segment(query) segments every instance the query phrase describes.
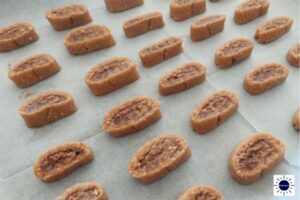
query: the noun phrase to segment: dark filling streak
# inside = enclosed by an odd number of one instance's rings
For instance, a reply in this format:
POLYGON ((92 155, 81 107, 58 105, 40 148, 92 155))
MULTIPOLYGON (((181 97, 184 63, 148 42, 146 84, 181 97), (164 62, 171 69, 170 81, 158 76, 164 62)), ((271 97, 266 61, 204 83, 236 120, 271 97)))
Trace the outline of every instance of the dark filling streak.
POLYGON ((141 101, 130 102, 126 107, 122 109, 117 113, 113 116, 111 118, 112 123, 116 126, 121 126, 130 124, 130 122, 134 122, 140 119, 141 118, 153 109, 151 104, 152 103, 146 100, 139 100, 141 101))
MULTIPOLYGON (((217 95, 200 108, 199 112, 198 110, 197 118, 205 118, 209 116, 213 115, 217 113, 220 113, 229 107, 229 106, 232 102, 232 100, 229 96, 221 95, 217 95)), ((219 121, 221 120, 219 119, 218 119, 219 121)))
POLYGON ((8 28, 5 29, 0 32, 0 40, 3 40, 12 39, 12 40, 17 36, 29 30, 29 27, 22 25, 15 25, 15 26, 8 28))
POLYGON ((238 154, 238 163, 239 167, 243 170, 252 170, 256 168, 259 164, 264 162, 267 158, 277 153, 279 151, 271 145, 270 142, 266 141, 266 139, 260 139, 256 141, 253 144, 249 145, 238 154))
POLYGON ((119 60, 107 64, 96 69, 92 72, 90 76, 91 80, 95 81, 102 80, 110 76, 111 76, 116 73, 123 71, 129 67, 128 63, 124 61, 120 60, 119 60))
POLYGON ((73 6, 67 6, 62 8, 58 8, 51 11, 51 14, 54 16, 59 17, 71 15, 76 13, 84 11, 84 10, 81 6, 75 5, 71 5, 73 6))
POLYGON ((45 107, 59 103, 66 100, 66 97, 61 95, 53 94, 49 94, 40 97, 36 99, 32 102, 28 103, 24 108, 25 111, 30 113, 31 112, 35 112, 45 107))
POLYGON ((205 17, 205 18, 197 20, 195 22, 196 25, 204 25, 212 23, 219 19, 221 19, 221 16, 214 15, 214 16, 205 17))
POLYGON ((267 23, 260 29, 265 30, 269 30, 275 28, 277 28, 283 25, 286 25, 289 21, 289 20, 285 18, 280 18, 282 19, 277 19, 273 20, 268 23, 267 23))
POLYGON ((175 44, 178 40, 173 38, 169 38, 169 39, 164 40, 147 48, 142 51, 145 53, 151 53, 152 51, 156 51, 161 49, 165 49, 164 50, 163 58, 166 58, 166 51, 168 47, 169 47, 173 44, 175 44))
POLYGON ((149 147, 148 151, 143 154, 139 159, 138 157, 138 163, 136 167, 136 171, 141 172, 146 171, 150 171, 155 168, 162 164, 171 159, 171 160, 176 159, 177 155, 183 150, 180 141, 169 138, 168 138, 161 140, 152 144, 151 147, 149 147))
POLYGON ((42 170, 46 171, 50 171, 57 168, 68 165, 71 163, 84 153, 84 150, 79 148, 72 148, 74 149, 69 149, 64 151, 60 151, 52 154, 48 156, 45 160, 42 161, 41 166, 42 170))
POLYGON ((252 76, 252 80, 255 81, 263 81, 271 77, 276 78, 276 77, 280 77, 283 73, 283 69, 281 67, 277 66, 268 66, 257 70, 252 76))
POLYGON ((33 68, 41 66, 46 64, 50 61, 49 60, 46 56, 38 56, 40 57, 35 57, 23 63, 22 63, 14 68, 13 70, 17 72, 19 72, 29 68, 33 68))
POLYGON ((220 51, 222 53, 225 55, 226 55, 238 52, 244 49, 245 48, 250 46, 250 43, 247 41, 243 40, 239 40, 237 41, 231 42, 225 45, 220 51))
POLYGON ((216 194, 212 192, 204 191, 199 192, 195 197, 194 200, 217 200, 219 199, 219 195, 216 194))

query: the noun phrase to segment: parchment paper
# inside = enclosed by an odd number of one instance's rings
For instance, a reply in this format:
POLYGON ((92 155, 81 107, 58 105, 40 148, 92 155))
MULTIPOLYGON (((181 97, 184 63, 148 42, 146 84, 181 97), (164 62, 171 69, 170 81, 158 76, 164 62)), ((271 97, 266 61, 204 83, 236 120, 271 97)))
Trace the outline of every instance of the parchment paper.
MULTIPOLYGON (((82 56, 71 56, 63 44, 63 39, 67 31, 61 32, 54 31, 44 16, 48 9, 72 1, 66 0, 0 0, 0 27, 20 21, 27 21, 35 26, 40 37, 38 41, 26 47, 7 53, 0 54, 0 123, 0 192, 1 200, 46 200, 54 199, 67 188, 77 183, 88 181, 96 181, 104 186, 112 200, 173 200, 188 187, 195 184, 207 184, 215 187, 224 194, 225 199, 262 200, 273 199, 273 174, 295 174, 299 183, 299 136, 291 125, 291 119, 294 112, 299 106, 299 70, 290 66, 286 60, 286 53, 291 46, 299 40, 299 1, 291 0, 272 0, 268 14, 245 25, 239 26, 232 21, 234 7, 242 1, 236 0, 224 0, 218 3, 207 2, 207 9, 205 13, 183 22, 174 22, 169 16, 169 0, 145 0, 145 5, 122 13, 112 14, 106 11, 103 1, 87 0, 77 1, 88 5, 94 23, 107 25, 112 31, 117 43, 115 47, 82 56), (191 159, 169 175, 159 181, 149 185, 143 185, 133 180, 127 172, 127 165, 135 150, 150 139, 164 133, 176 133, 188 140, 192 153, 191 159), (232 180, 228 172, 228 158, 235 146, 256 131, 268 131, 280 138, 286 145, 286 155, 284 160, 270 173, 259 181, 248 186, 243 186, 232 180), (115 105, 129 98, 141 95, 148 95, 161 101, 162 119, 150 127, 135 134, 117 139, 112 138, 103 131, 101 121, 105 113, 115 105), (68 140, 79 140, 88 143, 94 151, 95 157, 94 161, 61 180, 51 184, 44 184, 35 177, 32 170, 32 164, 38 155, 50 147, 68 140), (268 45, 255 44, 255 48, 250 58, 227 70, 219 70, 214 63, 214 52, 221 43, 230 39, 241 36, 253 37, 256 28, 261 22, 279 15, 293 16, 294 22, 292 29, 280 39, 268 45), (62 89, 72 94, 79 109, 74 115, 41 128, 28 129, 16 111, 26 98, 51 89, 62 89), (138 64, 138 70, 141 76, 140 80, 104 97, 94 97, 83 80, 85 73, 95 64, 114 56, 122 56, 130 58, 138 64), (189 116, 195 106, 214 91, 223 88, 234 92, 240 97, 240 106, 238 112, 225 123, 207 135, 196 135, 189 125, 189 116), (9 65, 14 64, 24 58, 37 53, 49 53, 54 56, 62 67, 62 71, 49 79, 27 89, 18 89, 7 77, 9 65), (163 97, 158 94, 158 79, 187 61, 197 61, 206 65, 208 69, 206 82, 192 89, 172 96, 163 97), (270 61, 277 61, 286 65, 291 70, 287 81, 279 87, 258 96, 250 96, 242 87, 243 79, 246 73, 255 66, 270 61), (184 41, 184 53, 150 69, 143 68, 138 56, 139 49, 172 35, 181 36, 184 41), (133 39, 126 39, 122 29, 122 23, 132 17, 151 11, 162 11, 166 24, 164 28, 133 39), (189 28, 191 21, 197 18, 223 12, 227 17, 224 32, 204 41, 195 43, 189 39, 189 28)), ((299 185, 296 181, 297 196, 288 199, 299 199, 299 185)))

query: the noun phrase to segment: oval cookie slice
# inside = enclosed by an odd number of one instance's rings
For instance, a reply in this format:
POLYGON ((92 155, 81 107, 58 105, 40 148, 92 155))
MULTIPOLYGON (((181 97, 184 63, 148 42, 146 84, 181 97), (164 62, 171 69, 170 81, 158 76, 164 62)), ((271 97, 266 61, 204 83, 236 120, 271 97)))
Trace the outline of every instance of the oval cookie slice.
POLYGON ((215 54, 215 62, 218 68, 226 68, 235 64, 249 57, 251 54, 254 47, 254 44, 252 40, 244 38, 238 38, 226 42, 221 45, 217 50, 215 54))
POLYGON ((130 175, 139 181, 143 183, 149 183, 157 180, 165 176, 170 172, 189 159, 191 152, 188 146, 187 141, 181 137, 177 135, 173 134, 168 134, 159 136, 151 140, 138 149, 135 153, 129 164, 128 168, 130 175))
POLYGON ((206 10, 206 0, 172 0, 170 4, 170 16, 176 21, 182 21, 186 19, 190 18, 194 16, 205 12, 206 10))
POLYGON ((59 7, 48 10, 46 17, 52 26, 56 31, 61 31, 84 25, 92 21, 92 20, 87 7, 83 4, 73 3, 74 4, 69 4, 59 7))
POLYGON ((77 28, 68 33, 65 38, 64 42, 68 50, 71 54, 76 55, 84 54, 110 47, 115 45, 115 41, 110 30, 105 26, 99 25, 89 24, 91 25, 86 25, 82 27, 77 28))
POLYGON ((227 91, 217 91, 204 100, 192 111, 191 116, 191 124, 193 128, 196 132, 200 134, 204 134, 212 130, 218 126, 225 121, 237 111, 238 107, 238 97, 231 92, 227 91))
POLYGON ((49 91, 36 96, 31 99, 27 101, 20 107, 18 111, 26 123, 27 127, 38 127, 43 126, 60 119, 70 115, 74 113, 77 109, 72 97, 70 94, 62 91, 49 91))
POLYGON ((99 96, 107 94, 120 88, 140 78, 136 69, 136 64, 130 60, 126 58, 113 58, 105 61, 99 64, 94 67, 86 74, 85 81, 91 90, 94 95, 99 96))
POLYGON ((33 168, 35 174, 41 181, 48 182, 52 182, 60 179, 66 176, 81 166, 89 162, 93 159, 93 154, 91 149, 86 144, 79 142, 73 141, 69 142, 55 146, 51 148, 39 156, 39 157, 35 162, 33 168))
POLYGON ((17 23, 0 29, 0 52, 6 52, 11 51, 37 41, 39 37, 38 36, 34 28, 31 24, 24 22, 22 23, 17 23))
POLYGON ((167 38, 162 40, 141 50, 139 53, 139 55, 143 65, 146 67, 150 67, 158 64, 166 60, 179 54, 183 51, 182 44, 182 39, 178 37, 169 37, 167 38))
POLYGON ((295 67, 298 67, 299 69, 300 63, 300 43, 298 43, 291 47, 287 54, 287 59, 290 64, 295 67))
POLYGON ((106 5, 107 10, 113 13, 118 12, 124 11, 135 7, 140 6, 144 4, 144 0, 104 0, 104 1, 106 5))
POLYGON ((203 40, 215 35, 218 33, 222 32, 224 28, 224 25, 226 17, 225 15, 211 15, 206 17, 195 20, 191 25, 190 30, 190 36, 192 40, 194 42, 203 40))
POLYGON ((270 4, 269 0, 246 0, 240 4, 235 8, 234 19, 234 21, 238 24, 244 24, 249 22, 257 18, 258 17, 263 15, 267 13, 270 4))
POLYGON ((277 138, 267 133, 256 133, 239 144, 232 153, 229 162, 229 168, 231 176, 237 181, 242 184, 248 184, 252 183, 256 181, 266 174, 273 168, 283 159, 285 152, 285 145, 277 138))
POLYGON ((127 21, 123 24, 123 29, 125 33, 125 35, 129 38, 135 37, 143 34, 156 29, 162 28, 164 25, 163 17, 161 13, 159 12, 153 12, 138 16, 127 21))
POLYGON ((293 22, 292 18, 283 16, 279 17, 276 17, 265 22, 258 26, 257 30, 256 28, 255 38, 259 43, 264 44, 270 43, 278 39, 282 36, 287 32, 288 32, 291 27, 293 22))
POLYGON ((168 95, 180 92, 193 87, 200 84, 201 83, 205 80, 206 68, 205 66, 199 63, 195 62, 190 62, 192 63, 187 63, 181 66, 174 71, 161 78, 159 82, 159 91, 161 95, 168 95))
POLYGON ((277 63, 267 63, 265 64, 259 65, 259 66, 255 68, 247 74, 244 80, 244 88, 245 88, 247 92, 254 95, 262 93, 284 82, 288 76, 289 75, 289 71, 284 65, 277 63))
POLYGON ((299 132, 300 126, 300 109, 298 109, 293 116, 293 118, 292 123, 295 129, 299 132))
POLYGON ((95 182, 87 182, 85 183, 80 183, 73 186, 64 191, 64 193, 59 196, 56 200, 108 200, 108 196, 106 192, 103 187, 99 184, 95 182))
POLYGON ((25 88, 33 85, 37 83, 50 77, 60 71, 60 67, 56 61, 51 55, 47 54, 38 54, 40 55, 35 55, 28 58, 18 63, 9 70, 9 77, 17 86, 21 88, 25 88))
POLYGON ((196 185, 187 189, 181 196, 176 199, 179 200, 224 200, 224 199, 221 193, 214 188, 211 187, 206 185, 196 185))
POLYGON ((118 137, 133 133, 143 129, 158 121, 161 117, 160 107, 160 103, 154 99, 149 97, 145 97, 141 96, 143 97, 138 97, 132 98, 120 104, 115 107, 109 112, 104 116, 103 123, 104 128, 111 136, 118 137))

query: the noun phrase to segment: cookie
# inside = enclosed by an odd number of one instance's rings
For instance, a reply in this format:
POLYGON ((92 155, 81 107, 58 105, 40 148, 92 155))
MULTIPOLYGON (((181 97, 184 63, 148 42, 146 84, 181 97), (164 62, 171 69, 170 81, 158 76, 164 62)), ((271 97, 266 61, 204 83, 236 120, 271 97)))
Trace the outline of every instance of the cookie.
POLYGON ((221 124, 228 119, 237 111, 239 102, 238 97, 234 93, 223 90, 215 92, 201 102, 192 112, 190 118, 192 127, 196 132, 200 134, 204 134, 209 132, 221 124))
POLYGON ((166 134, 157 137, 149 141, 142 146, 134 153, 133 157, 130 162, 128 169, 131 176, 142 183, 150 183, 157 180, 162 178, 185 162, 190 158, 191 154, 187 141, 183 138, 177 135, 173 134, 166 134))
POLYGON ((129 99, 120 104, 116 106, 104 116, 103 122, 103 126, 105 130, 109 134, 114 137, 118 137, 126 135, 142 130, 151 125, 157 121, 161 118, 160 103, 154 99, 149 97, 141 96, 142 97, 137 97, 129 99))
POLYGON ((0 52, 6 52, 14 50, 22 47, 34 42, 38 40, 39 37, 34 28, 31 24, 24 22, 20 23, 16 23, 0 29, 0 52))
POLYGON ((129 38, 135 37, 141 35, 150 31, 164 27, 164 22, 162 14, 159 12, 149 12, 151 13, 144 14, 133 18, 127 21, 123 24, 123 29, 125 33, 125 35, 129 38))
POLYGON ((300 43, 298 43, 296 44, 290 48, 287 54, 287 59, 290 64, 295 67, 298 67, 299 69, 300 63, 300 43))
POLYGON ((200 84, 201 83, 205 80, 206 71, 206 67, 203 65, 199 63, 195 62, 191 62, 182 65, 178 68, 170 73, 161 78, 159 82, 159 90, 160 94, 164 96, 180 92, 188 89, 200 84))
POLYGON ((60 71, 60 67, 56 60, 50 55, 48 54, 38 54, 25 59, 21 61, 9 69, 9 78, 20 88, 24 88, 29 87, 35 84, 52 76, 58 72, 60 71))
POLYGON ((107 10, 113 13, 118 12, 124 11, 132 8, 140 6, 144 4, 144 0, 104 0, 104 1, 106 5, 107 10))
POLYGON ((225 15, 211 15, 206 17, 194 20, 191 25, 190 28, 190 36, 192 41, 194 41, 194 42, 203 40, 215 35, 218 33, 222 32, 224 29, 224 25, 226 17, 225 15))
POLYGON ((280 17, 276 17, 269 20, 265 22, 258 26, 257 30, 256 28, 255 38, 259 43, 264 44, 270 43, 278 39, 283 36, 283 35, 289 31, 293 23, 293 19, 289 17, 282 16, 280 17))
POLYGON ((139 75, 136 69, 136 64, 130 60, 126 58, 111 58, 113 59, 108 59, 98 64, 88 71, 85 77, 85 81, 91 90, 94 95, 99 96, 107 94, 112 92, 139 79, 139 75))
POLYGON ((181 21, 185 20, 194 16, 205 12, 206 10, 206 0, 172 0, 170 4, 170 16, 176 21, 181 21))
POLYGON ((233 151, 229 160, 229 170, 232 177, 238 182, 242 184, 249 184, 255 182, 261 178, 269 172, 283 159, 285 152, 285 146, 279 139, 268 133, 256 133, 240 143, 233 151))
POLYGON ((300 126, 300 109, 299 109, 294 113, 292 123, 295 129, 299 132, 300 126))
POLYGON ((105 26, 101 25, 89 24, 91 25, 86 25, 75 29, 69 32, 66 36, 64 42, 70 54, 77 55, 85 54, 113 46, 115 45, 115 41, 110 30, 105 26))
POLYGON ((183 50, 182 45, 182 39, 178 37, 171 36, 147 47, 141 50, 139 53, 140 58, 144 67, 151 67, 160 63, 170 58, 180 54, 183 50))
POLYGON ((92 21, 92 19, 89 13, 88 9, 85 5, 77 3, 73 3, 71 4, 67 4, 63 6, 51 9, 47 11, 46 16, 47 19, 55 30, 57 31, 61 31, 87 24, 92 21))
POLYGON ((27 126, 31 128, 43 126, 55 121, 61 119, 70 115, 74 113, 77 109, 72 97, 70 94, 62 91, 48 91, 50 92, 45 92, 38 95, 25 102, 18 110, 19 114, 21 115, 25 122, 27 126))
POLYGON ((214 2, 212 3, 218 2, 223 0, 210 0, 210 2, 214 2))
POLYGON ((236 38, 238 39, 233 39, 224 43, 216 50, 215 57, 215 64, 220 68, 227 68, 243 60, 244 60, 250 56, 254 47, 254 44, 252 40, 245 38, 236 38))
POLYGON ((194 185, 186 190, 183 194, 178 197, 177 200, 225 200, 221 193, 214 188, 206 185, 194 185))
POLYGON ((235 9, 234 17, 234 21, 238 24, 245 24, 261 16, 266 14, 268 11, 269 6, 270 4, 269 0, 246 0, 238 5, 235 9))
POLYGON ((56 200, 108 200, 108 196, 107 193, 101 185, 95 182, 87 182, 83 183, 80 183, 73 186, 64 191, 64 193, 59 196, 56 200))
POLYGON ((273 88, 274 87, 279 85, 285 81, 289 74, 289 70, 283 65, 279 63, 266 63, 261 65, 260 65, 255 68, 248 73, 245 77, 244 82, 244 87, 246 91, 253 95, 260 94, 264 92, 273 88))
POLYGON ((53 182, 62 178, 74 171, 81 166, 93 160, 93 155, 92 151, 89 146, 83 143, 75 141, 72 141, 58 145, 57 145, 49 149, 38 157, 34 164, 33 169, 35 174, 37 178, 44 182, 53 182))

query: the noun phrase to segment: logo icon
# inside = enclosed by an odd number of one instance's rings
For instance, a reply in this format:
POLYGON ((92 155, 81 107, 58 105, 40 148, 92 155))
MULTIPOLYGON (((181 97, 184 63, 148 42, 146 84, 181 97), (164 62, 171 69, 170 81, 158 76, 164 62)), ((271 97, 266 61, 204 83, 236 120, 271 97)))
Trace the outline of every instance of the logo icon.
POLYGON ((295 194, 295 176, 293 175, 274 175, 273 178, 273 196, 294 196, 295 194))

